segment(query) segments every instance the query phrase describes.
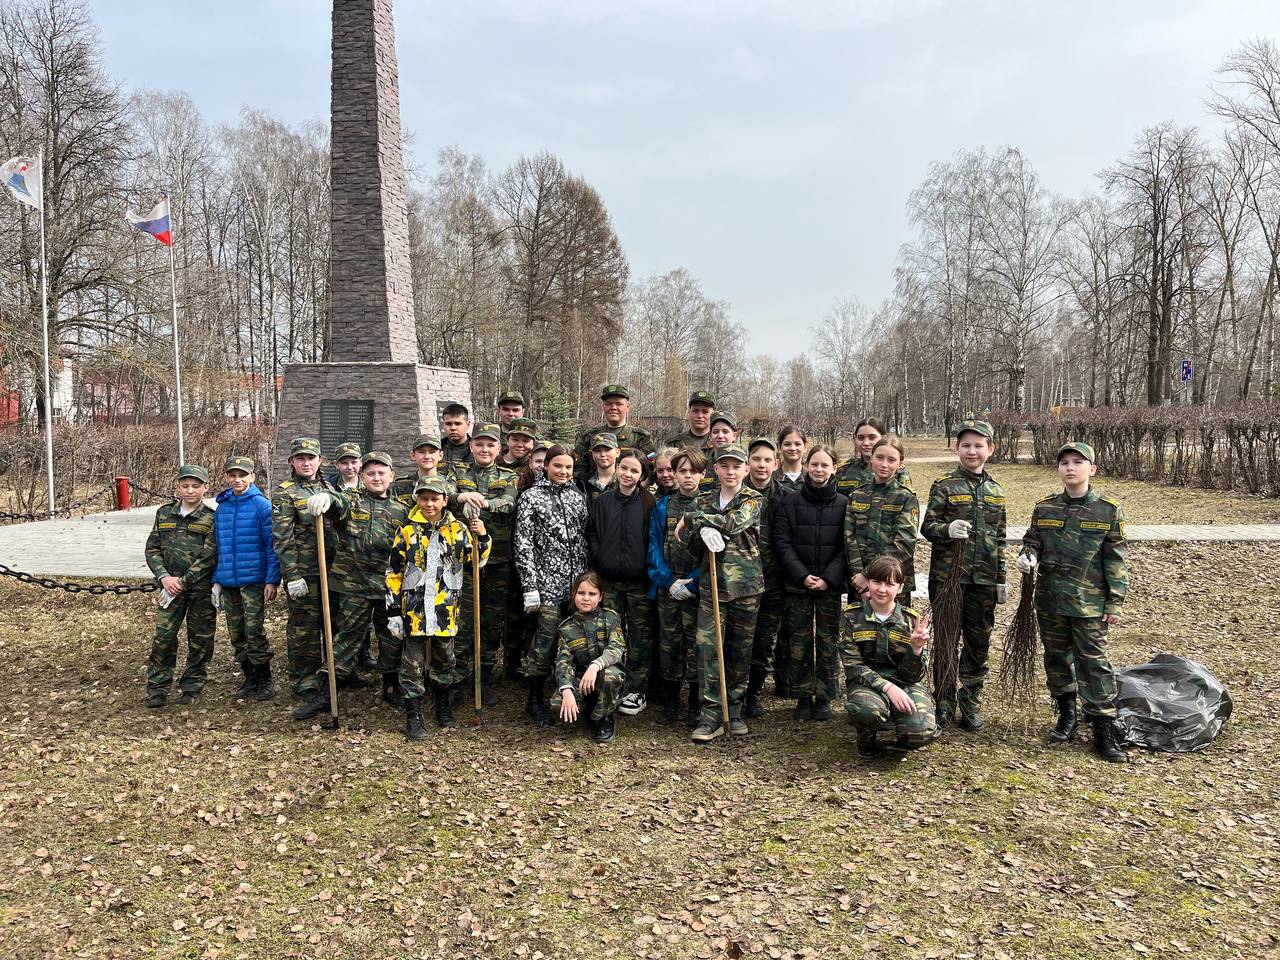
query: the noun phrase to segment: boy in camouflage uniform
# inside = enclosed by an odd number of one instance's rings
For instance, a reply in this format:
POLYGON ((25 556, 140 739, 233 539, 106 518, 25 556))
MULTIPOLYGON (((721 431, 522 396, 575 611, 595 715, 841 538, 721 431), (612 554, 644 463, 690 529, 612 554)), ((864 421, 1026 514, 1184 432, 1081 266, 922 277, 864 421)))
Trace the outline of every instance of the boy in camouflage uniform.
POLYGON ((575 477, 581 480, 594 470, 594 465, 590 455, 595 439, 599 434, 608 433, 613 435, 619 448, 632 448, 640 450, 647 456, 653 456, 656 452, 652 437, 648 432, 627 422, 631 409, 629 393, 623 385, 609 384, 602 389, 601 396, 603 422, 579 433, 575 448, 575 477))
POLYGON ((1058 469, 1065 486, 1063 492, 1042 499, 1035 505, 1017 565, 1024 574, 1039 569, 1035 592, 1035 605, 1043 645, 1047 683, 1058 713, 1058 722, 1050 737, 1051 744, 1071 741, 1077 725, 1077 691, 1093 728, 1096 753, 1109 762, 1127 761, 1113 725, 1116 714, 1116 679, 1107 652, 1107 629, 1119 621, 1128 586, 1124 511, 1114 499, 1098 495, 1089 484, 1097 469, 1093 448, 1085 442, 1070 442, 1057 450, 1058 469))
POLYGON ((602 606, 602 587, 599 577, 592 572, 585 572, 576 578, 571 590, 574 612, 560 623, 558 630, 554 671, 556 690, 550 704, 564 723, 575 723, 583 709, 590 707, 596 742, 606 743, 613 739, 616 731, 615 716, 625 683, 624 663, 627 649, 626 640, 618 613, 602 606))
POLYGON ((754 633, 748 683, 745 698, 745 716, 751 718, 762 717, 766 713, 761 697, 765 682, 773 668, 773 658, 785 613, 785 582, 773 550, 771 532, 771 513, 778 499, 790 495, 778 482, 776 477, 777 457, 776 443, 768 438, 757 438, 748 445, 749 469, 746 485, 761 494, 762 500, 758 539, 764 587, 760 600, 754 633))
MULTIPOLYGON (((413 493, 419 480, 434 478, 439 478, 452 488, 454 484, 452 477, 441 473, 439 467, 444 455, 441 439, 433 433, 429 432, 418 436, 414 442, 411 457, 417 468, 413 475, 396 479, 391 488, 391 494, 409 509, 416 505, 413 493)), ((450 496, 455 491, 450 489, 450 496)))
MULTIPOLYGON (((988 653, 996 606, 1007 599, 1005 491, 984 468, 994 449, 994 434, 989 422, 969 419, 963 422, 956 440, 959 463, 955 469, 937 478, 932 485, 921 533, 932 543, 929 582, 930 599, 934 599, 952 574, 953 556, 958 542, 964 544, 959 575, 963 596, 962 632, 963 642, 959 665, 959 693, 960 729, 974 733, 984 725, 980 699, 988 669, 988 653)), ((957 691, 936 691, 938 727, 945 726, 956 713, 957 691)))
POLYGON ((509 390, 499 396, 496 405, 498 415, 497 420, 500 427, 502 445, 505 451, 507 442, 507 436, 512 425, 516 420, 524 418, 525 408, 524 396, 519 391, 509 390))
POLYGON ((714 396, 705 391, 694 391, 690 396, 688 406, 688 426, 683 432, 672 437, 667 442, 667 446, 683 449, 697 450, 706 456, 711 449, 710 420, 715 408, 714 396))
POLYGON ((328 476, 329 487, 335 490, 354 489, 359 483, 359 471, 362 452, 359 444, 354 442, 345 442, 340 444, 335 448, 332 459, 336 470, 328 476))
MULTIPOLYGON (((388 630, 385 600, 387 559, 395 537, 407 518, 407 508, 389 492, 394 473, 393 459, 387 452, 371 451, 362 457, 361 486, 354 490, 317 492, 307 500, 307 509, 315 518, 330 513, 340 542, 329 572, 330 589, 337 597, 337 628, 334 643, 334 666, 339 686, 348 686, 355 675, 355 663, 361 644, 372 627, 379 641, 378 669, 383 674, 383 698, 396 707, 403 706, 398 677, 402 643, 388 630)), ((292 713, 295 720, 307 720, 330 710, 327 665, 323 664, 317 674, 314 696, 292 713)))
POLYGON ((216 613, 211 598, 211 579, 215 561, 207 545, 213 531, 214 514, 202 501, 208 490, 208 471, 202 466, 182 465, 177 472, 176 499, 160 507, 145 545, 145 560, 162 589, 148 668, 146 705, 154 710, 165 706, 176 666, 180 629, 186 621, 188 650, 185 668, 179 683, 181 705, 189 704, 200 694, 207 679, 207 668, 214 651, 216 613))
MULTIPOLYGON (((314 692, 315 676, 321 665, 323 636, 319 579, 321 575, 316 544, 316 521, 307 510, 307 500, 313 493, 333 489, 320 475, 320 443, 314 438, 302 437, 292 440, 290 460, 291 476, 277 485, 271 496, 273 540, 288 598, 287 665, 294 694, 305 699, 314 692)), ((331 524, 325 524, 326 554, 331 557, 336 549, 331 524)))
POLYGON ((444 436, 442 475, 450 475, 458 463, 469 463, 471 458, 470 441, 471 418, 467 407, 461 404, 454 403, 446 406, 441 413, 441 419, 444 436))
MULTIPOLYGON (((512 524, 514 517, 517 477, 514 471, 497 465, 496 461, 500 448, 500 428, 491 422, 476 429, 471 442, 471 463, 455 467, 453 478, 456 489, 449 506, 468 520, 480 517, 492 540, 490 563, 481 579, 481 659, 482 705, 489 706, 497 702, 492 687, 493 673, 505 634, 512 549, 512 524)), ((464 573, 460 630, 463 641, 456 646, 456 674, 462 684, 472 680, 475 672, 472 571, 468 568, 464 573)))
POLYGON ((518 472, 528 465, 530 455, 537 440, 537 424, 532 420, 517 416, 504 426, 503 442, 503 453, 498 462, 500 466, 518 472))

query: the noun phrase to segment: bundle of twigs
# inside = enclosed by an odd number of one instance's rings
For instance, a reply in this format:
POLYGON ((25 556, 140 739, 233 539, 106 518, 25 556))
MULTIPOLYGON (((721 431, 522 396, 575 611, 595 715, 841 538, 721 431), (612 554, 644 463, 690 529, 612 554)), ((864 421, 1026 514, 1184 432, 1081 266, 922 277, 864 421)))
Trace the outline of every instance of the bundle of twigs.
POLYGON ((997 681, 1005 700, 1011 704, 1033 705, 1035 700, 1036 669, 1038 660, 1038 626, 1034 605, 1034 595, 1036 576, 1034 571, 1022 575, 1018 605, 1004 635, 1002 656, 997 681))
POLYGON ((963 600, 963 568, 965 541, 957 540, 954 545, 950 573, 931 601, 929 613, 932 629, 930 656, 932 667, 933 696, 937 699, 952 700, 959 685, 959 660, 962 638, 963 600))

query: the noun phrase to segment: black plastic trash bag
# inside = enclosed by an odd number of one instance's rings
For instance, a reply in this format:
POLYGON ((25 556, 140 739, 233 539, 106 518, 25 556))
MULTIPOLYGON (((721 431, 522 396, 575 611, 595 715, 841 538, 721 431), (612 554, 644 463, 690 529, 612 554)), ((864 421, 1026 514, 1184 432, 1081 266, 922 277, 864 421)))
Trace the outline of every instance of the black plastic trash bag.
POLYGON ((1150 663, 1127 668, 1118 672, 1117 722, 1129 745, 1167 752, 1194 752, 1205 748, 1217 738, 1232 712, 1232 700, 1222 683, 1202 664, 1171 654, 1158 654, 1150 663))

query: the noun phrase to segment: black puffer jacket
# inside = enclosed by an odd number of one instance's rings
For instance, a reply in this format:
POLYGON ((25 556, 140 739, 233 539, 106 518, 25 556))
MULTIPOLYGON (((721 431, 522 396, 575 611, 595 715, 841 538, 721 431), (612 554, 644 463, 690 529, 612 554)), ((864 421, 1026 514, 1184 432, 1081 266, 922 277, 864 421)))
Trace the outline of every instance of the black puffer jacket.
POLYGON ((838 492, 834 480, 818 488, 807 477, 801 488, 777 502, 773 519, 772 535, 775 554, 787 586, 803 587, 804 578, 811 575, 821 577, 831 589, 838 590, 844 586, 847 568, 844 553, 844 526, 848 497, 838 492))
POLYGON ((625 497, 616 486, 611 486, 590 502, 591 523, 588 533, 591 560, 593 568, 606 579, 634 583, 647 583, 647 560, 649 519, 652 508, 652 500, 642 499, 639 489, 625 497))

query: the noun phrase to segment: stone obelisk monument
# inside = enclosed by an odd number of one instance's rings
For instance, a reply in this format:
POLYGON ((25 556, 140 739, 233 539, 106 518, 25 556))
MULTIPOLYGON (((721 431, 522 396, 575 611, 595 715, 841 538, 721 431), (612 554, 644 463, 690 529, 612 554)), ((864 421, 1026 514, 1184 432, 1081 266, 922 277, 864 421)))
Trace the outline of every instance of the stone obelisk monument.
POLYGON ((439 411, 453 401, 471 407, 469 376, 465 371, 419 365, 414 317, 392 0, 334 0, 332 13, 330 318, 327 363, 285 365, 273 455, 273 476, 284 474, 291 437, 318 436, 327 457, 338 443, 353 439, 365 449, 384 449, 406 465, 414 437, 425 430, 439 432, 439 411))

